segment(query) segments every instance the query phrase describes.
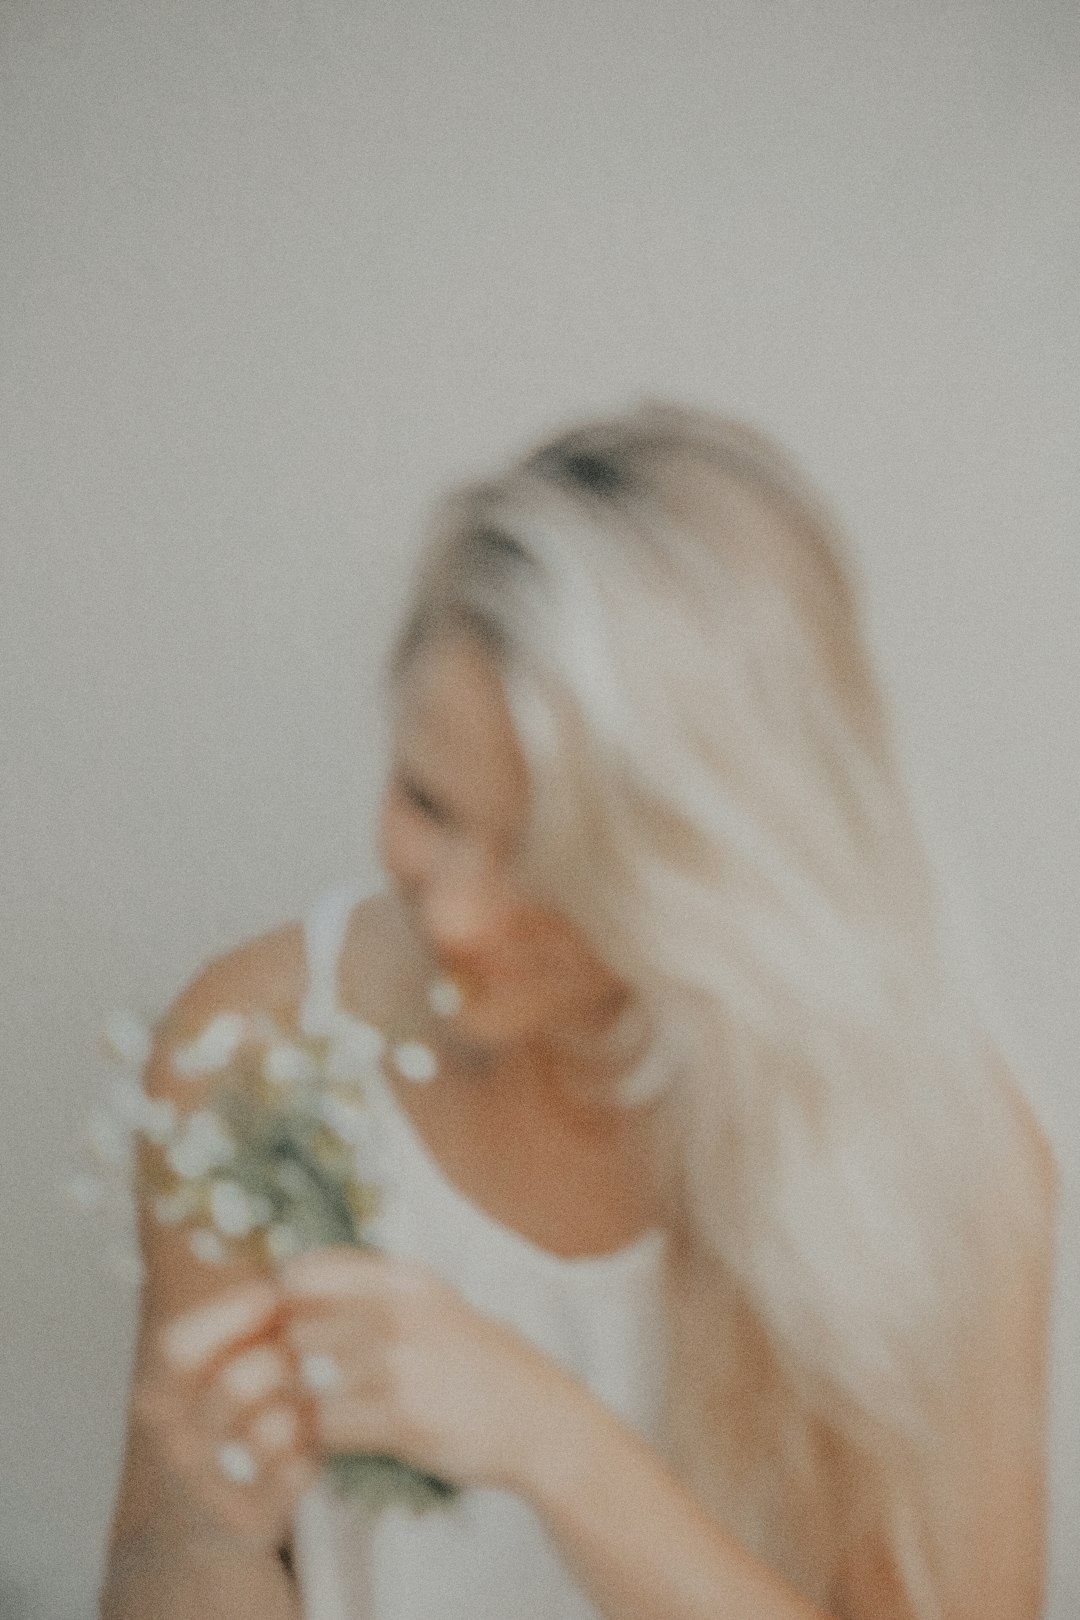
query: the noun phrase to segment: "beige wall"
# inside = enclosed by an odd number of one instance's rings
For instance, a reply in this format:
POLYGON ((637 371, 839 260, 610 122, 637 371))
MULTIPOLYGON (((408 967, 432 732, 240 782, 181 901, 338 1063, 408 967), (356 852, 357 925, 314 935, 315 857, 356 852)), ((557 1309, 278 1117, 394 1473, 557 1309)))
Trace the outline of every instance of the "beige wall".
MULTIPOLYGON (((0 1613, 87 1620, 115 1483, 133 1299, 97 1274, 57 1206, 55 1189, 77 1121, 109 1077, 94 1047, 100 1013, 120 1003, 154 1012, 207 955, 296 911, 326 881, 374 872, 369 842, 380 764, 376 674, 426 502, 448 477, 477 469, 568 414, 658 391, 717 404, 760 421, 786 438, 831 494, 864 548, 872 632, 896 699, 920 802, 935 807, 944 868, 986 930, 988 969, 1069 1169, 1069 1220, 1075 1224, 1078 1010, 1078 557, 1080 14, 1071 1, 655 0, 0 0, 0 617, 4 790, 0 797, 3 1357, 0 1436, 0 1613)), ((1080 1610, 1077 1510, 1080 1303, 1063 1261, 1054 1396, 1054 1620, 1080 1610)))

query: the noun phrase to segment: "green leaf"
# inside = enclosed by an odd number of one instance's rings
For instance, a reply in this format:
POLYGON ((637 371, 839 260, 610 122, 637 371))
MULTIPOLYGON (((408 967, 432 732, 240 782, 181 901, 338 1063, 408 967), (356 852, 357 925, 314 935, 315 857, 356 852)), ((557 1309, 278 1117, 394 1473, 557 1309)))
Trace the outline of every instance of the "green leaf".
POLYGON ((403 1504, 419 1514, 455 1499, 460 1495, 460 1488, 390 1456, 382 1454, 340 1453, 331 1456, 327 1462, 327 1471, 335 1491, 340 1497, 361 1502, 373 1511, 392 1504, 403 1504))

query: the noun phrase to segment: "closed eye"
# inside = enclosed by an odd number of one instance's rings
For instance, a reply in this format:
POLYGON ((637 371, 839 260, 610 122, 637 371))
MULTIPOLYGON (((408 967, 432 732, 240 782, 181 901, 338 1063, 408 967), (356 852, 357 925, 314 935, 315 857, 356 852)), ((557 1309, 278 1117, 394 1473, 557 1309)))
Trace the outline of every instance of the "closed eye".
POLYGON ((450 819, 442 806, 416 782, 408 778, 401 778, 401 790, 409 804, 427 818, 441 825, 450 819))

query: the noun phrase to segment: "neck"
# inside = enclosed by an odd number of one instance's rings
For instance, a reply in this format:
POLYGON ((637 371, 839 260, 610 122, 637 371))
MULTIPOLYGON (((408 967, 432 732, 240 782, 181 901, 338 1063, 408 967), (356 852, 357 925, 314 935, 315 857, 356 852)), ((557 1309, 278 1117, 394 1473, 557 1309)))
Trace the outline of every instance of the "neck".
POLYGON ((402 1021, 408 1036, 424 1040, 435 1049, 441 1067, 447 1072, 482 1081, 497 1073, 508 1083, 515 1079, 549 1089, 590 1107, 610 1107, 615 1101, 618 1082, 637 1068, 650 1045, 651 1031, 628 986, 618 983, 574 1018, 516 1040, 499 1041, 472 1034, 433 1012, 427 999, 438 971, 415 931, 404 907, 398 910, 409 965, 406 1004, 402 1006, 402 1021))

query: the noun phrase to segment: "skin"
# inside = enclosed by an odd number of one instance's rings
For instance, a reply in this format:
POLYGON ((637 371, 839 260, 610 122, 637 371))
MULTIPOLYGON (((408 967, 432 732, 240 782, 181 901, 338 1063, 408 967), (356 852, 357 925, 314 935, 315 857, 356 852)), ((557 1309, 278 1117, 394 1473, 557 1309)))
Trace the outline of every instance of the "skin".
MULTIPOLYGON (((626 1002, 626 991, 568 922, 516 887, 511 867, 527 806, 528 776, 495 675, 471 644, 457 642, 419 656, 397 696, 393 760, 379 825, 379 849, 392 891, 356 908, 342 954, 342 1003, 384 1028, 420 1029, 429 1021, 425 994, 435 976, 452 975, 463 991, 460 1011, 425 1034, 439 1054, 439 1078, 421 1088, 387 1077, 436 1161, 473 1202, 541 1247, 565 1256, 607 1252, 634 1241, 657 1217, 648 1163, 648 1111, 604 1108, 604 1082, 620 1078, 587 1056, 626 1002), (573 1084, 585 1074, 594 1089, 588 1106, 577 1100, 573 1084)), ((296 1498, 314 1477, 319 1451, 389 1448, 461 1480, 512 1482, 513 1464, 531 1444, 555 1389, 565 1398, 570 1379, 526 1342, 470 1310, 433 1274, 388 1258, 336 1253, 302 1257, 271 1283, 236 1262, 210 1269, 193 1260, 182 1239, 140 1212, 147 1280, 134 1380, 128 1457, 114 1527, 114 1549, 156 1515, 176 1542, 212 1541, 222 1528, 254 1560, 287 1543, 296 1498), (299 1384, 298 1357, 315 1350, 332 1351, 348 1375, 347 1391, 315 1398, 299 1384), (241 1435, 261 1469, 255 1487, 227 1483, 215 1464, 216 1445, 241 1435), (441 1414, 453 1410, 458 1441, 440 1432, 441 1414), (517 1424, 490 1398, 501 1383, 517 1424), (404 1400, 398 1360, 408 1361, 413 1381, 404 1400), (471 1435, 472 1455, 460 1451, 461 1436, 471 1435)), ((293 1023, 307 978, 297 928, 259 939, 209 966, 172 1007, 143 1081, 148 1092, 193 1107, 198 1089, 170 1069, 169 1052, 221 1010, 268 1010, 293 1023)))
MULTIPOLYGON (((706 1514, 658 1457, 580 1384, 513 1330, 478 1313, 429 1269, 388 1256, 329 1249, 300 1257, 269 1279, 235 1264, 213 1270, 194 1262, 179 1236, 142 1216, 147 1270, 128 1455, 116 1515, 106 1620, 224 1615, 297 1620, 297 1596, 279 1560, 297 1501, 327 1450, 387 1450, 463 1484, 501 1485, 531 1503, 601 1613, 622 1620, 823 1620, 706 1514), (216 1446, 242 1436, 260 1465, 254 1485, 230 1485, 215 1466, 216 1446), (301 1357, 331 1353, 343 1373, 340 1388, 314 1393, 301 1380, 301 1357)), ((441 1068, 430 1086, 409 1087, 387 1075, 433 1156, 473 1202, 554 1254, 602 1253, 634 1240, 658 1215, 648 1168, 648 1111, 624 1111, 578 1100, 580 1079, 617 1081, 587 1058, 628 994, 574 928, 519 885, 514 866, 528 804, 528 777, 496 676, 474 646, 454 640, 419 653, 399 695, 393 765, 380 824, 380 849, 393 891, 355 912, 342 960, 342 1000, 370 1020, 418 1029, 432 976, 451 973, 463 990, 461 1009, 434 1032, 441 1068)), ((1003 1392, 1024 1395, 1044 1381, 1048 1267, 1001 1314, 998 1361, 988 1360, 985 1466, 972 1485, 972 1604, 947 1620, 1034 1620, 1040 1606, 1042 1483, 1036 1459, 1009 1449, 992 1414, 1003 1392)), ((170 1072, 168 1048, 222 1009, 294 1012, 305 980, 299 931, 290 928, 212 964, 175 1006, 146 1074, 151 1093, 193 1100, 191 1085, 170 1072)), ((896 1586, 875 1547, 852 1559, 835 1614, 909 1620, 896 1586)), ((1032 1124, 1032 1140, 1052 1202, 1052 1162, 1032 1124)))

